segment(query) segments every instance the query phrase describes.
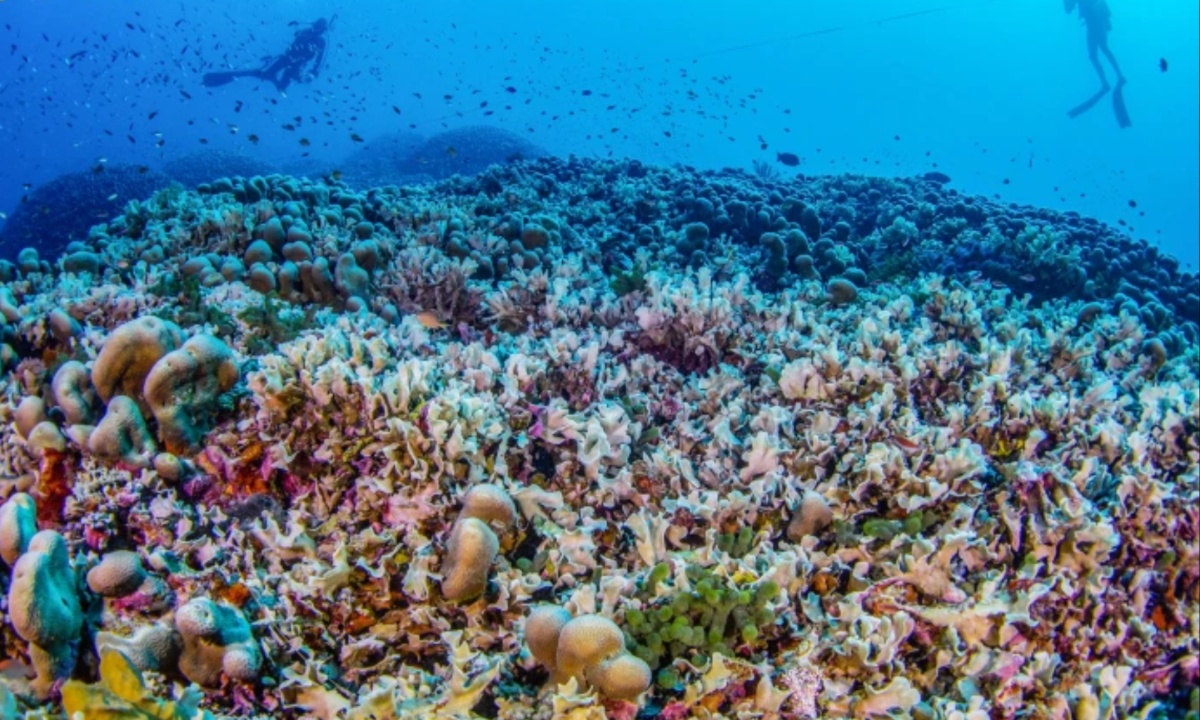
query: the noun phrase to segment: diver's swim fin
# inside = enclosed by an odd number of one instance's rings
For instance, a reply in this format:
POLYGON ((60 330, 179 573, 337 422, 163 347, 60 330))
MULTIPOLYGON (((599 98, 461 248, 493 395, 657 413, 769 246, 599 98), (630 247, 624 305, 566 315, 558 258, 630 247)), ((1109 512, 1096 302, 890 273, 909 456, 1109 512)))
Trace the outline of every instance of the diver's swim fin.
POLYGON ((1116 85, 1113 92, 1113 108, 1119 125, 1122 129, 1131 127, 1132 123, 1124 100, 1123 91, 1125 82, 1122 78, 1116 85))
POLYGON ((1079 105, 1069 110, 1068 114, 1070 118, 1076 118, 1094 107, 1108 92, 1108 88, 1106 86, 1079 105))
POLYGON ((231 82, 241 74, 240 72, 226 71, 224 72, 218 72, 206 73, 203 77, 203 85, 207 87, 217 87, 225 85, 231 82))

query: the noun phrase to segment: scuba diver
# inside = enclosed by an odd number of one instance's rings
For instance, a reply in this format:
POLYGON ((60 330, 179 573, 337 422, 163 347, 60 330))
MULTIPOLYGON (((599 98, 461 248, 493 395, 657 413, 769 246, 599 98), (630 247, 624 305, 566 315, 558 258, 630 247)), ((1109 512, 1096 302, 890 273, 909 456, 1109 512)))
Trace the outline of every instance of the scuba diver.
POLYGON ((1096 104, 1108 93, 1111 87, 1100 59, 1100 52, 1105 55, 1116 74, 1116 84, 1112 97, 1114 113, 1121 128, 1131 127, 1131 121, 1125 105, 1123 92, 1126 80, 1108 43, 1108 34, 1112 30, 1111 11, 1106 0, 1064 0, 1064 9, 1069 14, 1078 7, 1081 22, 1085 25, 1088 51, 1090 60, 1101 82, 1101 87, 1096 93, 1081 104, 1068 112, 1069 116, 1075 118, 1092 108, 1096 104))
POLYGON ((325 35, 335 17, 329 20, 319 19, 310 26, 297 31, 291 44, 285 52, 273 60, 269 58, 261 68, 246 70, 212 72, 204 75, 203 84, 208 87, 215 87, 227 84, 240 77, 251 77, 271 81, 282 94, 292 82, 308 82, 315 78, 321 69, 327 46, 325 35))
POLYGON ((1123 83, 1124 79, 1114 55, 1108 45, 1108 34, 1112 29, 1110 8, 1105 0, 1064 0, 1065 9, 1068 14, 1078 6, 1081 21, 1086 28, 1089 57, 1100 79, 1103 90, 1108 90, 1110 86, 1098 54, 1103 53, 1112 66, 1116 74, 1118 84, 1123 83))

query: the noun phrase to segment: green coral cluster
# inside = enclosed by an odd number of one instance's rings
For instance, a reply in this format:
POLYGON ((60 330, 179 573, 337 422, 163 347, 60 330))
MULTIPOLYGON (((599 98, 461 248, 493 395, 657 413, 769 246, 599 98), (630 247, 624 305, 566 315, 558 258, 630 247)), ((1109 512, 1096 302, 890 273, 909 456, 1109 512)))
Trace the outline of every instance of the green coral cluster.
POLYGON ((719 533, 716 540, 717 549, 728 554, 732 557, 737 558, 743 557, 753 549, 756 536, 754 529, 749 526, 743 526, 737 533, 719 533))
POLYGON ((229 314, 221 310, 213 303, 206 302, 202 292, 201 282, 197 277, 166 274, 157 282, 148 288, 149 293, 173 302, 162 306, 153 314, 159 317, 185 327, 196 325, 212 325, 216 337, 229 338, 233 333, 237 325, 229 314))
POLYGON ((249 306, 239 312, 237 317, 251 328, 251 333, 245 338, 247 351, 251 354, 259 355, 271 352, 280 345, 297 338, 304 329, 315 325, 313 308, 308 308, 303 314, 282 312, 286 308, 291 307, 290 303, 279 300, 276 294, 272 293, 264 296, 261 306, 249 306))
POLYGON ((667 563, 660 563, 651 570, 642 582, 636 595, 643 607, 627 609, 623 620, 627 647, 655 671, 658 685, 666 689, 676 688, 680 683, 678 672, 671 664, 676 659, 683 658, 693 665, 704 665, 716 652, 731 657, 737 648, 748 646, 752 652, 761 651, 765 643, 765 631, 775 623, 775 615, 767 606, 779 593, 778 585, 770 581, 741 583, 696 565, 687 565, 685 572, 691 589, 678 589, 656 598, 658 586, 666 581, 672 571, 667 563))
POLYGON ((640 266, 636 266, 628 271, 617 270, 610 279, 610 287, 617 296, 623 297, 631 293, 644 291, 646 287, 646 278, 647 268, 640 266))

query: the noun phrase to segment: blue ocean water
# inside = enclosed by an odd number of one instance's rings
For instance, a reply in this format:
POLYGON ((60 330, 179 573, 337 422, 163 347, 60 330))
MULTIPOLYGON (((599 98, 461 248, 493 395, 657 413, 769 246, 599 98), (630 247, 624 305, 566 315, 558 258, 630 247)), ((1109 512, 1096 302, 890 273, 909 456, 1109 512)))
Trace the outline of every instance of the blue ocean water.
POLYGON ((1098 89, 1079 17, 1058 2, 1033 0, 766 2, 732 8, 724 3, 401 2, 171 3, 6 0, 0 7, 4 44, 0 51, 0 212, 11 215, 33 188, 64 174, 129 163, 155 173, 173 160, 202 149, 232 152, 298 172, 339 167, 351 153, 412 145, 443 130, 482 124, 510 131, 552 154, 631 157, 653 163, 749 168, 758 159, 789 172, 912 175, 936 169, 949 175, 959 190, 1097 217, 1178 256, 1185 267, 1195 267, 1198 253, 1198 12, 1197 3, 1112 1, 1112 48, 1128 81, 1123 90, 1132 126, 1119 128, 1109 94, 1077 119, 1066 113, 1098 89), (210 89, 201 86, 203 72, 251 66, 285 48, 300 25, 336 16, 329 51, 318 77, 282 92, 253 78, 210 89), (778 151, 796 154, 798 168, 774 164, 778 151))

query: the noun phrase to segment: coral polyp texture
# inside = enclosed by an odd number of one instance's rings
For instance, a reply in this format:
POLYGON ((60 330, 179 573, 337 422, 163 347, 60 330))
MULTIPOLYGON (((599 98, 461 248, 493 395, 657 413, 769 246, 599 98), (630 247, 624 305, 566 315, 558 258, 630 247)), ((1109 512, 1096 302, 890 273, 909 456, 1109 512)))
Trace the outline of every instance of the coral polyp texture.
POLYGON ((0 581, 5 592, 0 714, 166 717, 614 719, 1009 718, 1183 717, 1196 712, 1200 608, 1197 276, 1154 248, 1086 218, 963 196, 935 182, 857 177, 776 178, 609 161, 545 158, 511 162, 435 184, 367 189, 282 175, 217 177, 134 201, 50 258, 30 248, 0 265, 0 581))

